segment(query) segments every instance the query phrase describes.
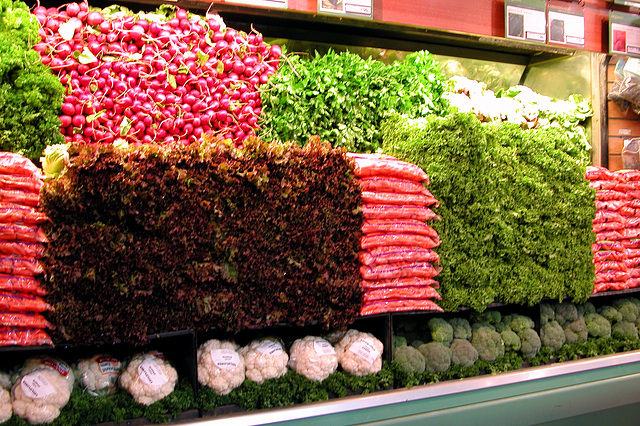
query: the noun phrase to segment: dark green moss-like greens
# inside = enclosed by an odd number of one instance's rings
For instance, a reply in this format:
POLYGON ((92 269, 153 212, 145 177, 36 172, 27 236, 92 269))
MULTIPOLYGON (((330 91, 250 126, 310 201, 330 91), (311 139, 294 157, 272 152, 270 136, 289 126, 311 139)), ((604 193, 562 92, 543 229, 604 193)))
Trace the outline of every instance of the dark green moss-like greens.
POLYGON ((46 229, 50 241, 46 264, 50 297, 55 307, 49 318, 57 327, 56 338, 85 343, 101 340, 144 341, 147 334, 176 330, 217 328, 234 331, 283 323, 303 325, 317 322, 327 328, 338 328, 350 323, 358 314, 361 297, 357 256, 361 229, 360 191, 343 151, 314 141, 302 149, 292 144, 269 144, 254 139, 238 150, 221 142, 185 147, 144 146, 123 150, 109 146, 74 146, 70 168, 59 178, 50 182, 43 190, 42 206, 52 220, 46 229))
POLYGON ((585 301, 593 291, 594 268, 592 262, 591 244, 594 240, 592 221, 595 214, 595 193, 584 178, 586 167, 590 162, 589 153, 579 140, 573 140, 560 130, 523 130, 515 125, 507 123, 483 125, 472 115, 455 114, 446 117, 409 120, 398 118, 387 121, 383 129, 384 151, 421 166, 431 178, 430 190, 441 203, 437 213, 443 220, 433 224, 443 241, 438 249, 443 269, 438 278, 441 283, 442 307, 449 311, 465 305, 481 312, 492 302, 534 305, 544 298, 585 301))

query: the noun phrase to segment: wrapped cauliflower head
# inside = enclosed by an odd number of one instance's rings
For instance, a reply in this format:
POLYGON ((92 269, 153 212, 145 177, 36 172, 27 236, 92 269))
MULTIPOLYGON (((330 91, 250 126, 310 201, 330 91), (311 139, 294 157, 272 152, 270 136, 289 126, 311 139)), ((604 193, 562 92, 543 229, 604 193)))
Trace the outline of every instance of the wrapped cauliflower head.
POLYGON ((0 424, 8 420, 12 417, 13 409, 12 410, 11 393, 6 389, 0 386, 0 424))
POLYGON ((238 352, 239 346, 232 342, 212 339, 202 344, 197 351, 197 370, 199 383, 212 389, 219 395, 226 395, 243 383, 245 379, 245 365, 243 357, 238 352))
POLYGON ((52 357, 43 356, 27 360, 12 388, 11 395, 13 412, 18 416, 25 419, 31 424, 52 423, 60 414, 60 410, 68 403, 73 387, 73 373, 70 367, 62 361, 52 357))
POLYGON ((103 396, 115 393, 117 386, 118 379, 122 370, 122 363, 116 358, 112 356, 103 354, 99 354, 87 359, 83 359, 78 362, 77 369, 80 375, 83 387, 90 395, 97 396, 103 396))
POLYGON ((382 353, 384 349, 383 343, 370 333, 361 332, 354 329, 349 329, 343 336, 334 347, 336 351, 340 365, 345 372, 358 376, 363 376, 376 373, 380 371, 382 367, 382 353))
POLYGON ((169 363, 161 352, 155 351, 149 351, 151 352, 135 354, 119 378, 119 383, 121 387, 131 394, 135 401, 144 405, 150 405, 161 400, 173 392, 178 378, 177 370, 169 363))
POLYGON ((252 341, 249 345, 245 346, 240 349, 240 354, 244 358, 246 378, 260 384, 266 380, 283 376, 287 371, 287 366, 289 358, 281 342, 276 340, 275 339, 259 339, 252 341))
POLYGON ((289 367, 298 373, 311 380, 318 381, 323 381, 337 369, 338 363, 338 358, 335 350, 329 341, 319 337, 313 336, 307 336, 303 338, 295 340, 291 346, 290 353, 289 367))

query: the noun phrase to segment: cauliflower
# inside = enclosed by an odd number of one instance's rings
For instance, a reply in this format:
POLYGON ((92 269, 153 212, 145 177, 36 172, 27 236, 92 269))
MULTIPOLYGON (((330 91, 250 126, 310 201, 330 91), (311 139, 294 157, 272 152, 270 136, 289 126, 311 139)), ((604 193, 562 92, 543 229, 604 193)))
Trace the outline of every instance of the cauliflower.
POLYGON ((303 338, 295 340, 291 346, 290 353, 289 367, 298 373, 311 380, 320 382, 336 371, 338 364, 338 358, 335 350, 331 344, 325 339, 315 336, 307 336, 303 338))
POLYGON ((635 322, 640 314, 640 306, 637 299, 630 297, 618 299, 613 302, 613 307, 619 311, 622 316, 623 321, 631 322, 635 322))
POLYGON ((450 347, 452 352, 452 356, 451 360, 453 364, 462 366, 463 367, 470 367, 474 365, 478 358, 478 352, 469 340, 463 339, 454 339, 450 347))
POLYGON ((427 370, 432 373, 446 372, 449 368, 452 360, 452 349, 439 342, 434 341, 422 345, 417 349, 421 352, 425 359, 425 365, 427 370))
POLYGON ((383 343, 371 334, 359 331, 354 329, 350 329, 335 346, 335 348, 341 368, 348 373, 359 376, 364 376, 370 374, 374 374, 380 371, 382 367, 382 355, 384 348, 383 343))
POLYGON ((624 338, 632 340, 638 340, 639 336, 638 331, 634 323, 627 321, 620 321, 613 325, 611 329, 612 333, 612 336, 624 338))
POLYGON ((585 315, 585 320, 587 327, 589 336, 597 338, 600 337, 611 337, 611 325, 609 321, 603 316, 597 313, 593 313, 585 315))
POLYGON ((530 359, 534 357, 539 351, 541 347, 541 341, 539 336, 537 332, 532 328, 524 328, 518 335, 521 341, 521 346, 520 351, 524 359, 530 359))
POLYGON ((32 357, 26 360, 20 372, 21 376, 30 372, 46 367, 56 370, 65 380, 70 392, 72 391, 75 384, 75 374, 69 365, 59 358, 47 355, 41 355, 32 357))
POLYGON ((60 410, 68 403, 71 393, 67 378, 59 373, 56 369, 44 366, 38 368, 32 368, 27 372, 21 375, 14 384, 11 392, 13 412, 18 416, 25 419, 31 424, 52 423, 60 414, 60 410))
POLYGON ((449 324, 453 327, 453 338, 456 339, 467 339, 467 340, 471 339, 472 333, 471 325, 467 319, 462 318, 458 317, 454 317, 449 320, 449 324))
POLYGON ((13 412, 10 392, 6 389, 0 386, 0 423, 4 422, 11 418, 13 412))
POLYGON ((279 341, 264 338, 266 339, 256 339, 240 349, 239 353, 244 358, 246 378, 254 382, 261 384, 266 380, 283 376, 287 371, 287 365, 290 358, 279 341))
POLYGON ((501 332, 500 334, 505 346, 505 350, 517 351, 521 349, 521 344, 520 337, 512 330, 508 329, 501 332))
POLYGON ((566 344, 570 344, 586 342, 588 338, 588 331, 586 323, 584 317, 580 315, 577 320, 570 323, 564 325, 564 331, 566 340, 566 344))
POLYGON ((398 348, 394 351, 394 361, 398 363, 401 368, 407 372, 420 374, 424 372, 426 367, 424 355, 419 350, 413 347, 404 345, 398 348))
POLYGON ((131 394, 135 401, 144 405, 150 405, 161 400, 173 392, 178 378, 177 372, 165 358, 162 353, 156 351, 152 351, 147 353, 138 353, 133 357, 124 371, 119 378, 119 383, 121 387, 131 394))
POLYGON ((542 346, 549 348, 553 352, 557 351, 565 344, 566 338, 563 328, 558 321, 554 320, 546 323, 540 329, 540 338, 542 346))
POLYGON ((211 339, 202 344, 197 351, 197 375, 199 383, 212 389, 219 395, 227 395, 234 389, 240 386, 245 380, 245 365, 243 357, 236 351, 240 348, 234 342, 211 339))
POLYGON ((112 394, 116 392, 118 378, 121 372, 122 365, 119 360, 109 355, 100 354, 88 359, 83 359, 78 362, 77 367, 78 371, 81 375, 82 383, 88 393, 94 396, 102 396, 112 394))
POLYGON ((597 309, 597 313, 604 317, 608 322, 613 323, 619 321, 623 319, 622 315, 617 309, 610 305, 603 305, 597 309))
POLYGON ((448 347, 453 339, 453 334, 454 330, 450 323, 442 318, 431 318, 428 322, 428 327, 430 331, 432 341, 438 341, 442 343, 448 347))
POLYGON ((505 346, 500 334, 495 330, 485 326, 474 329, 471 342, 478 352, 480 360, 492 362, 503 356, 505 352, 505 346))

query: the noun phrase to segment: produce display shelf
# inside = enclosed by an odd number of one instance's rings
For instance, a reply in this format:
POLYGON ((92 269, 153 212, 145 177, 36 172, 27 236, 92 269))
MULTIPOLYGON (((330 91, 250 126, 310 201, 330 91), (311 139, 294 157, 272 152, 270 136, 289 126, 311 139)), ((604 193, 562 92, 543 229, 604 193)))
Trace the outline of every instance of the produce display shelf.
POLYGON ((584 424, 588 415, 589 423, 598 418, 606 419, 608 424, 637 424, 637 416, 640 411, 640 393, 636 392, 640 385, 640 350, 623 353, 523 369, 509 372, 419 386, 413 388, 384 391, 369 395, 347 397, 332 401, 308 404, 284 409, 265 410, 253 413, 236 413, 175 423, 214 426, 231 423, 235 426, 273 424, 301 425, 394 424, 419 424, 440 425, 463 424, 534 424, 560 422, 557 424, 584 424))

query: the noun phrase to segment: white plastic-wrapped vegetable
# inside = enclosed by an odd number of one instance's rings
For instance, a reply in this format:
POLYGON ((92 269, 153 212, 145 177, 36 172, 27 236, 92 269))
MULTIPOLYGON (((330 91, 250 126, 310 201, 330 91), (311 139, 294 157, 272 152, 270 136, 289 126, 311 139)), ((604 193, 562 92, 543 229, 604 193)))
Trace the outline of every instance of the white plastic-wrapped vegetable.
POLYGON ((287 366, 289 358, 281 342, 271 339, 258 339, 253 341, 248 345, 241 348, 239 353, 244 357, 246 378, 250 380, 261 384, 266 380, 283 376, 287 371, 287 366))
POLYGON ((380 371, 382 367, 382 353, 384 349, 383 343, 370 333, 361 332, 354 329, 349 329, 342 337, 335 346, 336 351, 340 365, 345 372, 359 376, 364 376, 370 374, 374 374, 380 371))
POLYGON ((0 388, 9 389, 11 388, 12 384, 11 376, 9 373, 0 371, 0 388))
POLYGON ((12 388, 11 395, 13 412, 18 416, 27 420, 32 424, 50 423, 60 415, 60 411, 69 401, 74 382, 73 372, 67 364, 57 358, 42 356, 27 360, 12 388))
POLYGON ((198 379, 199 383, 212 389, 219 395, 226 395, 243 383, 245 379, 245 365, 243 357, 238 352, 239 346, 230 341, 223 341, 211 339, 201 345, 197 352, 197 365, 198 379))
POLYGON ((141 404, 149 405, 161 400, 173 392, 178 378, 177 370, 169 363, 161 352, 155 351, 149 351, 151 352, 135 354, 124 371, 119 378, 119 385, 131 394, 135 401, 141 404))
POLYGON ((293 370, 311 380, 318 381, 322 381, 337 370, 338 360, 336 352, 330 342, 320 337, 314 336, 307 336, 303 338, 295 340, 290 348, 289 355, 290 355, 289 366, 293 370))
POLYGON ((118 379, 121 373, 122 363, 116 358, 112 356, 104 354, 99 354, 87 359, 83 359, 78 362, 77 367, 81 379, 82 385, 87 392, 94 396, 103 396, 115 393, 117 386, 118 379))
POLYGON ((6 421, 11 417, 13 412, 10 391, 5 388, 0 387, 0 424, 6 421))

